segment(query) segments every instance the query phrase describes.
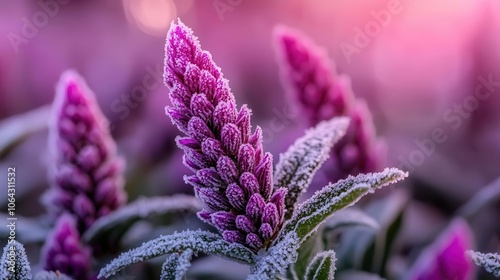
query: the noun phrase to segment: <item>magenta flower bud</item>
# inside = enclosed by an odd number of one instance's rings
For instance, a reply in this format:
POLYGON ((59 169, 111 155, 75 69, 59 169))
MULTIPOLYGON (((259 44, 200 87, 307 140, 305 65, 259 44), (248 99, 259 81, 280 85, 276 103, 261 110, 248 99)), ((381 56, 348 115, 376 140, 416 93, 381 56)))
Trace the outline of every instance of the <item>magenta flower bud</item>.
POLYGON ((82 78, 72 71, 67 71, 62 76, 57 88, 53 109, 53 114, 49 131, 49 146, 53 167, 50 171, 50 176, 52 180, 52 187, 45 197, 44 202, 55 218, 65 212, 75 215, 78 231, 82 233, 91 226, 96 219, 122 206, 126 201, 126 195, 123 189, 123 160, 116 155, 116 146, 107 127, 107 121, 98 106, 93 93, 88 88, 82 78))
POLYGON ((235 183, 233 183, 228 186, 226 190, 226 196, 231 206, 241 212, 245 211, 246 205, 246 200, 244 191, 235 183))
POLYGON ((272 237, 273 233, 273 229, 271 225, 267 223, 263 223, 259 229, 259 234, 265 239, 270 239, 272 237))
POLYGON ((230 212, 216 212, 211 215, 212 220, 212 224, 221 230, 232 229, 236 229, 236 222, 235 224, 236 217, 237 216, 230 212))
POLYGON ((266 244, 270 244, 273 238, 280 229, 283 223, 284 201, 281 190, 274 198, 272 175, 272 156, 264 153, 262 145, 262 131, 258 126, 252 134, 251 111, 244 105, 238 110, 234 97, 219 67, 213 62, 209 53, 201 49, 197 39, 189 28, 181 23, 172 25, 167 37, 164 81, 170 90, 169 97, 172 105, 165 110, 173 122, 186 136, 177 139, 178 146, 184 151, 184 164, 197 175, 185 177, 185 181, 194 187, 197 197, 206 207, 198 215, 201 219, 215 226, 227 241, 240 243, 256 251, 266 244), (258 232, 263 220, 269 223, 265 228, 265 237, 258 232))
POLYGON ((351 118, 350 126, 346 134, 334 147, 329 161, 325 165, 324 170, 329 181, 337 181, 345 178, 349 175, 379 171, 385 159, 385 152, 383 144, 375 135, 373 121, 368 109, 362 101, 355 99, 350 86, 349 77, 338 75, 330 64, 325 52, 304 36, 287 28, 282 27, 277 29, 276 35, 278 52, 280 57, 280 65, 284 86, 297 105, 298 111, 306 117, 308 126, 314 126, 324 120, 328 120, 334 117, 347 116, 351 118))
POLYGON ((59 271, 71 277, 76 280, 89 280, 90 264, 90 253, 89 249, 83 247, 80 236, 76 227, 76 222, 74 218, 68 214, 63 214, 57 221, 55 228, 42 249, 42 260, 43 268, 48 271, 59 271))
POLYGON ((259 221, 263 213, 264 208, 266 203, 265 202, 261 195, 257 193, 254 193, 250 198, 247 205, 246 210, 246 214, 251 220, 255 222, 259 221))
POLYGON ((245 172, 241 174, 239 184, 240 182, 240 186, 244 189, 247 196, 248 197, 249 197, 255 193, 259 193, 260 192, 260 188, 259 184, 255 175, 249 172, 245 172))
POLYGON ((225 196, 212 188, 195 188, 195 193, 197 197, 206 207, 215 212, 218 211, 229 211, 231 208, 229 203, 225 196))
POLYGON ((238 215, 235 220, 236 226, 239 229, 247 233, 255 232, 256 230, 256 228, 253 222, 249 220, 249 219, 247 216, 243 215, 238 215))

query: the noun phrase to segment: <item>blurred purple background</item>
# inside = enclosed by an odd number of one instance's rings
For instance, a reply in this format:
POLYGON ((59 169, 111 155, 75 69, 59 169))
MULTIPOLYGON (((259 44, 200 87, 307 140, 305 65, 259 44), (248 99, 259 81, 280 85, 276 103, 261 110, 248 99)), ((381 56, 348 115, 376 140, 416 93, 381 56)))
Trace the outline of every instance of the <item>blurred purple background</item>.
MULTIPOLYGON (((265 147, 277 157, 306 128, 300 116, 294 113, 281 84, 275 56, 272 30, 276 24, 285 24, 301 31, 326 48, 339 73, 350 75, 355 96, 365 98, 374 118, 378 135, 387 140, 388 165, 410 170, 410 179, 397 187, 407 189, 411 196, 401 242, 407 245, 428 243, 446 224, 451 216, 473 195, 500 175, 500 3, 495 0, 387 0, 365 1, 358 0, 314 1, 214 0, 142 0, 102 1, 55 0, 51 1, 0 1, 0 105, 0 121, 52 103, 56 82, 63 71, 70 68, 77 70, 96 94, 101 108, 110 121, 112 133, 118 143, 119 153, 127 158, 127 189, 131 199, 140 195, 161 195, 192 191, 181 179, 188 169, 181 165, 181 157, 173 139, 177 132, 164 113, 164 106, 168 104, 167 91, 162 82, 164 43, 169 23, 178 17, 194 30, 204 48, 210 51, 228 79, 239 104, 248 103, 254 114, 254 122, 264 129, 265 147), (277 129, 269 123, 276 118, 284 126, 277 129)), ((46 131, 41 130, 0 160, 2 170, 12 165, 18 166, 18 207, 21 215, 32 216, 40 213, 39 196, 47 188, 46 131)), ((471 222, 479 249, 500 252, 500 206, 498 200, 471 222)), ((6 201, 6 192, 0 192, 2 206, 6 201)), ((7 175, 2 171, 0 177, 3 183, 7 175)))

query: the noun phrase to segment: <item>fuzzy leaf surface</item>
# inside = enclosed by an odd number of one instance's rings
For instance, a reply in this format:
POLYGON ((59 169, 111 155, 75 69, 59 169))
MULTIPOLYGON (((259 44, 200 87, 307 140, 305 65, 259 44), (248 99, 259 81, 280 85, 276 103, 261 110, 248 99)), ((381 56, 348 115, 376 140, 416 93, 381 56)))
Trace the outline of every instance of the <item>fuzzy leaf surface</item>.
POLYGON ((115 259, 100 271, 98 278, 108 277, 112 275, 131 264, 151 259, 163 255, 180 252, 190 249, 195 253, 202 252, 206 254, 218 256, 242 263, 251 264, 256 262, 256 255, 247 248, 235 243, 230 243, 224 240, 220 235, 205 231, 198 230, 196 231, 187 230, 185 231, 166 236, 160 236, 159 238, 146 242, 141 246, 124 253, 115 259))
POLYGON ((284 236, 291 232, 296 232, 301 242, 318 229, 316 228, 334 213, 354 204, 363 196, 377 189, 405 178, 408 174, 395 168, 388 168, 381 172, 377 173, 361 174, 355 177, 351 176, 334 184, 329 184, 299 206, 298 210, 288 222, 287 222, 274 243, 281 242, 284 236))
POLYGON ((334 273, 336 269, 335 264, 336 260, 336 256, 334 250, 330 250, 317 254, 312 260, 307 268, 306 272, 305 279, 310 280, 334 280, 334 273))
POLYGON ((324 121, 320 123, 315 127, 309 130, 290 147, 285 153, 280 155, 280 159, 277 165, 274 179, 276 188, 283 187, 289 188, 285 201, 286 212, 285 218, 289 218, 293 215, 296 204, 301 194, 306 191, 312 180, 315 173, 328 158, 332 147, 346 132, 349 123, 348 118, 335 118, 328 121, 324 121))
POLYGON ((193 250, 188 249, 180 253, 175 253, 170 255, 162 266, 162 270, 160 278, 162 280, 180 280, 184 279, 185 274, 191 265, 191 259, 193 255, 193 250))

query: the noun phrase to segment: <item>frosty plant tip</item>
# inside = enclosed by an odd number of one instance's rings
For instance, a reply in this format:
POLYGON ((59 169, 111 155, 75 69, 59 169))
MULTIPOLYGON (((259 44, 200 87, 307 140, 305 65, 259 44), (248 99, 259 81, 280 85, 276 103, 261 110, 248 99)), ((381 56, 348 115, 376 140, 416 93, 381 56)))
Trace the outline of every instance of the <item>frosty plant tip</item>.
MULTIPOLYGON (((299 246, 332 214, 353 204, 364 195, 390 183, 403 179, 407 175, 398 169, 387 169, 380 173, 366 174, 348 178, 328 185, 300 205, 297 204, 300 194, 305 192, 315 173, 327 158, 333 145, 343 136, 349 124, 348 118, 337 118, 321 122, 293 144, 280 158, 273 171, 273 156, 264 151, 262 144, 262 130, 258 127, 252 130, 250 110, 245 104, 238 109, 227 81, 209 53, 202 48, 191 30, 180 22, 172 24, 167 36, 164 79, 169 91, 169 97, 172 105, 166 108, 167 114, 184 135, 177 138, 177 144, 184 152, 184 164, 194 172, 185 176, 186 183, 194 187, 196 196, 205 207, 198 213, 198 217, 216 228, 219 234, 199 230, 193 231, 189 230, 157 238, 121 255, 100 271, 99 277, 109 277, 128 265, 164 255, 169 255, 163 267, 161 279, 183 279, 192 258, 199 252, 218 256, 249 265, 252 269, 248 279, 274 279, 285 276, 287 268, 297 260, 299 246)), ((315 258, 308 268, 308 274, 316 280, 318 275, 326 275, 333 280, 335 256, 333 251, 328 251, 315 258)))

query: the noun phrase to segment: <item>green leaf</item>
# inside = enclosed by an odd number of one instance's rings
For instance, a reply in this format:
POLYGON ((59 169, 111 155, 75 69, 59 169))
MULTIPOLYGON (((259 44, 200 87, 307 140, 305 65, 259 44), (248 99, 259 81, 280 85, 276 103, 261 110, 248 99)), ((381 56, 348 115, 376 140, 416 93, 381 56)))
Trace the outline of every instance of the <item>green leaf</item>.
POLYGON ((4 157, 27 137, 35 132, 47 127, 49 117, 51 108, 47 105, 20 115, 16 115, 5 120, 0 123, 0 140, 0 159, 4 157))
POLYGON ((301 243, 310 235, 318 229, 316 228, 334 213, 354 204, 363 196, 377 189, 389 184, 404 179, 408 174, 395 168, 389 168, 379 173, 361 174, 355 177, 351 176, 334 184, 330 184, 324 188, 302 204, 300 206, 297 211, 291 219, 287 221, 282 230, 275 241, 275 244, 279 242, 287 235, 291 232, 295 232, 301 243))
POLYGON ((173 196, 163 197, 140 198, 125 206, 116 210, 108 215, 102 217, 95 222, 84 234, 84 239, 91 244, 101 237, 111 235, 110 232, 116 231, 120 232, 119 236, 113 235, 114 237, 118 239, 136 222, 145 218, 157 215, 162 215, 177 211, 190 211, 195 212, 201 210, 202 206, 198 200, 192 196, 179 194, 173 196))
POLYGON ((348 270, 341 273, 336 276, 337 280, 384 280, 384 278, 381 278, 379 275, 366 272, 362 271, 350 270, 348 270))
POLYGON ((98 276, 99 278, 108 277, 114 274, 129 265, 135 263, 140 262, 164 255, 181 252, 190 249, 195 253, 202 252, 206 254, 215 255, 235 261, 247 264, 251 264, 256 262, 256 255, 246 247, 236 243, 230 243, 222 239, 220 235, 200 230, 194 231, 187 230, 185 231, 166 236, 162 236, 156 239, 146 242, 141 246, 124 253, 114 260, 101 270, 98 276))
POLYGON ((290 265, 289 270, 289 278, 304 279, 304 276, 306 273, 307 268, 310 263, 317 254, 324 251, 324 247, 321 241, 320 234, 317 232, 310 236, 303 242, 298 250, 298 257, 296 262, 290 265))
POLYGON ((310 280, 334 280, 334 273, 336 269, 335 265, 336 259, 335 253, 333 250, 329 250, 316 255, 307 268, 306 272, 305 279, 310 280))
POLYGON ((181 253, 174 253, 169 256, 165 262, 162 267, 162 271, 161 273, 160 280, 182 280, 191 264, 190 262, 194 252, 190 249, 187 249, 181 253))
POLYGON ((487 253, 481 253, 470 250, 466 252, 466 253, 476 265, 483 267, 486 271, 492 274, 496 277, 500 277, 500 256, 499 254, 487 253))
POLYGON ((296 204, 300 195, 305 192, 310 184, 315 173, 328 158, 332 147, 345 133, 349 123, 348 118, 335 118, 328 121, 324 121, 320 123, 314 128, 307 131, 305 135, 297 140, 285 153, 280 155, 280 159, 276 167, 274 179, 276 189, 282 187, 286 187, 288 191, 285 201, 286 210, 285 219, 289 218, 293 215, 296 204))
POLYGON ((400 192, 396 192, 384 200, 374 202, 368 206, 366 211, 374 214, 374 218, 378 221, 380 225, 383 225, 380 230, 373 239, 364 257, 362 270, 373 272, 385 277, 385 269, 395 240, 401 228, 403 220, 405 207, 406 207, 408 199, 406 193, 400 192))
POLYGON ((32 280, 31 268, 23 245, 17 241, 13 240, 12 242, 8 242, 6 246, 4 247, 2 256, 0 262, 1 262, 0 279, 5 280, 32 280))

